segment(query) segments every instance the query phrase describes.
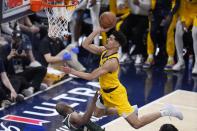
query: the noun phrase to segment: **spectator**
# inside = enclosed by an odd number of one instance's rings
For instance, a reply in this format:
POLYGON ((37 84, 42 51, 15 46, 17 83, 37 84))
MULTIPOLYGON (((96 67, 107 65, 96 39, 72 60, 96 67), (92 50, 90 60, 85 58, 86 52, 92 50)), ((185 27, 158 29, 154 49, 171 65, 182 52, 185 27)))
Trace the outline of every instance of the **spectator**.
POLYGON ((10 42, 12 35, 13 31, 16 30, 20 30, 19 26, 16 20, 14 20, 9 22, 3 23, 1 25, 2 36, 10 43, 11 41, 10 42))
MULTIPOLYGON (((131 40, 132 42, 135 46, 134 54, 136 54, 136 58, 135 63, 136 66, 140 66, 141 65, 143 61, 142 60, 145 55, 144 53, 146 49, 144 41, 144 37, 147 31, 148 25, 148 14, 151 4, 150 0, 143 1, 133 0, 117 0, 117 5, 119 9, 124 8, 128 5, 125 4, 128 3, 131 13, 125 19, 120 27, 120 31, 122 31, 125 35, 127 38, 127 40, 131 40)), ((128 54, 129 52, 129 46, 127 42, 127 45, 123 48, 122 49, 123 56, 120 58, 120 62, 123 62, 129 58, 128 54)))
POLYGON ((3 47, 1 56, 4 58, 7 72, 10 75, 16 75, 25 78, 26 81, 29 82, 29 86, 28 89, 24 90, 24 95, 27 96, 32 95, 34 91, 38 91, 40 89, 40 85, 46 73, 46 69, 42 66, 36 61, 35 61, 33 56, 31 52, 31 45, 25 42, 26 37, 19 31, 15 31, 13 32, 12 43, 7 45, 3 47))
POLYGON ((84 66, 78 61, 77 54, 79 50, 79 49, 71 44, 66 47, 63 42, 64 41, 59 38, 51 38, 47 36, 42 40, 42 41, 40 45, 39 46, 39 50, 41 55, 40 58, 40 62, 46 67, 49 65, 47 64, 55 65, 59 64, 61 65, 65 64, 65 62, 77 70, 82 71, 86 70, 84 66))
POLYGON ((23 100, 24 98, 24 96, 20 94, 17 94, 18 91, 19 93, 19 88, 20 88, 17 83, 17 85, 14 84, 16 83, 13 83, 15 86, 15 89, 12 85, 8 77, 6 71, 5 73, 4 65, 2 59, 0 59, 0 78, 1 76, 0 83, 0 94, 1 94, 0 96, 1 106, 4 107, 12 103, 9 101, 15 102, 13 101, 19 100, 23 100))
POLYGON ((193 67, 192 72, 193 75, 197 74, 197 7, 197 3, 196 3, 193 1, 184 1, 180 3, 182 4, 181 5, 182 9, 180 13, 180 19, 177 23, 175 35, 175 40, 176 48, 178 59, 177 63, 174 65, 172 69, 175 71, 180 71, 185 68, 185 62, 183 58, 183 34, 187 32, 188 32, 190 26, 192 26, 192 31, 191 29, 193 42, 193 47, 195 62, 193 67), (187 10, 187 14, 186 12, 187 10))
MULTIPOLYGON (((84 16, 83 18, 84 11, 85 9, 89 9, 90 10, 91 20, 92 18, 93 29, 95 29, 99 27, 99 17, 101 0, 83 0, 75 10, 71 24, 72 39, 71 43, 75 45, 78 45, 78 40, 81 34, 82 23, 84 16)), ((94 44, 99 45, 99 35, 97 35, 94 40, 94 44)))
POLYGON ((169 38, 169 30, 171 34, 173 34, 174 29, 170 25, 173 18, 173 17, 179 8, 180 4, 180 0, 169 0, 167 1, 161 1, 151 2, 151 10, 149 14, 149 21, 150 23, 148 36, 147 45, 148 58, 147 58, 145 64, 144 62, 143 68, 151 68, 152 65, 154 65, 154 54, 157 44, 160 48, 160 52, 159 52, 162 56, 162 57, 166 54, 167 51, 168 58, 167 63, 164 69, 167 70, 171 70, 172 67, 174 63, 174 51, 175 53, 174 47, 174 43, 169 42, 168 40, 173 40, 173 38, 170 38, 175 36, 171 35, 169 38), (166 52, 164 50, 165 46, 166 48, 166 52), (166 45, 166 38, 167 40, 168 41, 166 45), (174 5, 173 7, 173 3, 174 1, 174 5))
POLYGON ((47 35, 47 27, 45 27, 41 25, 36 25, 32 22, 28 16, 26 16, 18 20, 19 26, 19 27, 22 32, 23 33, 27 35, 31 41, 32 45, 32 51, 36 59, 40 59, 37 57, 40 57, 36 54, 38 54, 39 50, 38 46, 39 47, 38 43, 39 44, 41 40, 41 39, 45 38, 43 37, 47 35))

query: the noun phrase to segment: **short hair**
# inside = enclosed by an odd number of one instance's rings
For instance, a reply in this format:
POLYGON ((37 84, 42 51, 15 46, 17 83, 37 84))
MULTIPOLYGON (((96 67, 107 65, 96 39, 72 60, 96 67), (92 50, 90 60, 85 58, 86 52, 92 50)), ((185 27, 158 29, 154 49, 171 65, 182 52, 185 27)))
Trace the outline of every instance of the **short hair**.
POLYGON ((55 107, 57 112, 61 115, 65 117, 69 114, 68 111, 74 112, 74 109, 67 104, 63 102, 58 102, 60 103, 57 103, 56 107, 55 107))
POLYGON ((121 47, 125 47, 127 43, 127 40, 124 34, 120 31, 116 31, 114 30, 111 35, 114 35, 115 36, 115 40, 118 41, 118 42, 121 47))
POLYGON ((178 131, 178 130, 174 125, 170 124, 165 124, 163 125, 162 125, 159 131, 178 131))

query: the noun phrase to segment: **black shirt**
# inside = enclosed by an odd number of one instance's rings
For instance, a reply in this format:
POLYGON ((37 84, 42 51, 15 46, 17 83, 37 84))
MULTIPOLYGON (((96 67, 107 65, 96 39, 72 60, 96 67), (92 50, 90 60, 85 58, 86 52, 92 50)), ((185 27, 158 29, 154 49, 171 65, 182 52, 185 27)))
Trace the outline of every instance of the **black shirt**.
MULTIPOLYGON (((0 74, 4 72, 5 72, 3 60, 1 58, 0 60, 0 74)), ((4 86, 3 85, 1 78, 0 80, 0 88, 4 86)), ((1 74, 0 76, 1 77, 1 74)))
POLYGON ((1 58, 0 61, 0 73, 5 72, 3 60, 1 58))
POLYGON ((54 39, 49 38, 51 37, 46 36, 42 41, 40 45, 39 46, 39 51, 41 54, 41 58, 40 60, 41 64, 45 66, 46 68, 48 65, 48 64, 44 57, 44 55, 49 53, 52 55, 50 56, 55 56, 61 51, 64 49, 65 49, 65 47, 61 39, 58 38, 54 39))

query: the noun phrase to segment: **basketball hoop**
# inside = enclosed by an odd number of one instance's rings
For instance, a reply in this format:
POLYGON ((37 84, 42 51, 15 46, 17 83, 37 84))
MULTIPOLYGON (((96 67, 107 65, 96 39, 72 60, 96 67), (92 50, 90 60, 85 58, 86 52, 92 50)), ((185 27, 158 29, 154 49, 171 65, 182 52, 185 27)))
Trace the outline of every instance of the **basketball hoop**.
POLYGON ((55 38, 58 37, 64 37, 64 36, 69 34, 68 28, 68 24, 71 19, 73 13, 78 4, 78 1, 76 0, 31 0, 31 10, 35 12, 37 12, 43 9, 44 9, 46 14, 48 18, 49 29, 48 30, 48 36, 51 37, 55 38))

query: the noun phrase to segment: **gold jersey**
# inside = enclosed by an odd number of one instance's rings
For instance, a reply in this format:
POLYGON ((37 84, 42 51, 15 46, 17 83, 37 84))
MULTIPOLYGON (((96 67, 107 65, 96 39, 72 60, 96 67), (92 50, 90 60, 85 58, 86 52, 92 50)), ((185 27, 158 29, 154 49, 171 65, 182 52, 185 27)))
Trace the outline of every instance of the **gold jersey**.
MULTIPOLYGON (((102 89, 107 89, 114 88, 120 85, 120 82, 118 78, 119 71, 119 67, 118 70, 117 70, 113 72, 107 73, 99 77, 99 79, 100 85, 102 89)), ((114 58, 118 59, 118 54, 116 53, 109 56, 105 56, 107 52, 108 51, 104 51, 101 56, 100 62, 100 66, 101 66, 108 60, 114 58)))
MULTIPOLYGON (((134 109, 130 104, 128 100, 126 88, 121 84, 118 78, 119 71, 119 67, 116 71, 107 73, 99 77, 100 87, 101 85, 100 92, 101 96, 104 106, 108 107, 112 107, 117 109, 118 115, 121 116, 126 117, 134 112, 134 109)), ((108 51, 104 51, 101 56, 100 65, 101 66, 108 60, 114 58, 118 59, 118 54, 116 53, 109 56, 105 56, 107 52, 108 51)))

